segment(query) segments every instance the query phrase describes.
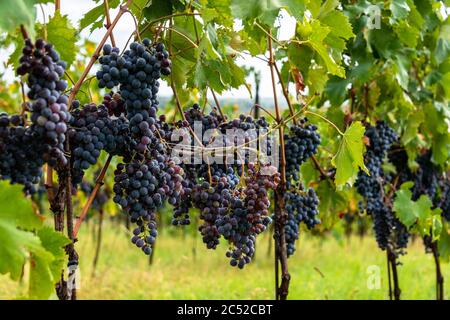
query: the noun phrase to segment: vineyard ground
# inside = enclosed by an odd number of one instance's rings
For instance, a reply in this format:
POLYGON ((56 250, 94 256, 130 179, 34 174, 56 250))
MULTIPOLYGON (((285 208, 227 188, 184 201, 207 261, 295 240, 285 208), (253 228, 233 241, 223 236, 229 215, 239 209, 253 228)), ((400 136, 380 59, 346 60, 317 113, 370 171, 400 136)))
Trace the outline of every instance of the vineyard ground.
MULTIPOLYGON (((196 240, 192 235, 181 232, 174 233, 165 228, 158 238, 154 263, 150 266, 147 258, 128 241, 126 229, 110 222, 105 223, 102 249, 96 275, 92 278, 92 261, 95 250, 94 234, 92 230, 95 225, 91 222, 83 227, 79 235, 80 241, 77 246, 81 258, 81 288, 79 292, 79 299, 273 299, 273 255, 268 255, 268 236, 262 237, 258 240, 256 260, 243 270, 237 270, 227 265, 225 254, 226 247, 223 243, 216 251, 206 250, 198 237, 196 240)), ((371 234, 362 239, 356 237, 348 241, 331 237, 321 239, 303 233, 300 242, 300 250, 289 260, 292 282, 289 299, 385 299, 387 284, 384 253, 379 250, 371 234), (367 283, 369 275, 379 267, 381 278, 380 289, 369 289, 367 283)), ((431 255, 425 255, 421 241, 417 240, 408 249, 408 254, 400 259, 403 264, 400 268, 400 284, 403 291, 403 299, 435 299, 434 274, 434 266, 431 255)), ((0 276, 0 299, 18 298, 25 291, 26 281, 21 284, 14 283, 6 276, 0 276)), ((443 264, 444 279, 450 279, 450 264, 443 264)), ((450 291, 450 285, 446 282, 446 292, 450 291)))

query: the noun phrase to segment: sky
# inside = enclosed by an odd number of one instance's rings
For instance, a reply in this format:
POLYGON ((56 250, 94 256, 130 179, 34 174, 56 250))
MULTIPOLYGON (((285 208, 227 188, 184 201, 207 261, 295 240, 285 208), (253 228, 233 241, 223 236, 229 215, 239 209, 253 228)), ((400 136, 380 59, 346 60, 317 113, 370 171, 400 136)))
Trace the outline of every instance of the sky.
MULTIPOLYGON (((236 59, 239 66, 253 67, 261 72, 260 97, 265 98, 272 97, 272 90, 271 79, 268 65, 259 59, 248 56, 236 59)), ((92 0, 61 0, 61 13, 68 16, 73 25, 78 28, 78 22, 89 10, 98 5, 92 0)), ((119 21, 114 30, 114 35, 117 46, 122 49, 134 29, 134 22, 130 14, 125 14, 119 21)), ((280 21, 282 26, 277 37, 282 40, 291 38, 295 30, 295 20, 286 14, 282 14, 280 21)), ((11 68, 5 69, 3 66, 12 50, 12 48, 9 50, 0 50, 0 76, 2 73, 7 81, 14 81, 14 73, 11 68)), ((246 87, 242 86, 238 89, 233 89, 220 95, 224 98, 246 98, 250 99, 250 95, 246 87)), ((86 38, 98 44, 105 33, 105 29, 97 29, 91 34, 87 28, 81 32, 81 39, 86 38)), ((173 91, 162 81, 160 91, 160 96, 171 96, 173 91)), ((54 4, 48 4, 43 6, 46 19, 54 13, 54 4)), ((45 17, 43 13, 37 6, 37 20, 43 22, 45 17)), ((119 9, 117 8, 110 11, 111 18, 113 20, 119 9)), ((252 75, 246 80, 254 89, 254 83, 252 75)), ((278 87, 279 95, 282 90, 278 87)), ((240 28, 237 24, 235 28, 240 28)))

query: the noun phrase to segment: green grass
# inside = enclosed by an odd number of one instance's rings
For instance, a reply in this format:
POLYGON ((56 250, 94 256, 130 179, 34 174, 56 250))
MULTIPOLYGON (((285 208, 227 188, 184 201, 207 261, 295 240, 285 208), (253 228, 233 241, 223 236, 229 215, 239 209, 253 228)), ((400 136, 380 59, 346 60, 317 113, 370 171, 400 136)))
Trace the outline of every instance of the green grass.
MULTIPOLYGON (((272 299, 274 295, 273 255, 268 255, 268 236, 261 237, 257 245, 257 255, 255 260, 243 270, 230 267, 225 256, 226 246, 223 242, 218 251, 206 250, 200 239, 179 232, 174 234, 165 229, 159 234, 153 265, 149 266, 148 259, 129 242, 129 235, 124 228, 111 223, 106 222, 101 255, 95 276, 92 276, 92 264, 95 248, 91 226, 84 226, 79 236, 77 247, 80 257, 81 287, 79 291, 79 299, 272 299)), ((349 241, 339 241, 332 237, 323 239, 313 237, 309 234, 303 234, 296 255, 289 259, 289 269, 292 276, 289 299, 387 299, 387 286, 385 253, 379 250, 371 236, 363 239, 354 237, 349 241), (371 265, 379 267, 382 286, 378 289, 368 289, 367 282, 369 278, 368 269, 371 265)), ((403 299, 435 299, 434 265, 431 255, 425 254, 421 241, 417 241, 408 247, 408 254, 400 259, 403 265, 399 267, 400 281, 403 299)), ((0 298, 7 299, 14 298, 23 293, 27 283, 20 285, 13 282, 6 276, 0 276, 0 298)), ((445 290, 449 292, 450 267, 443 263, 444 276, 447 281, 445 290)))

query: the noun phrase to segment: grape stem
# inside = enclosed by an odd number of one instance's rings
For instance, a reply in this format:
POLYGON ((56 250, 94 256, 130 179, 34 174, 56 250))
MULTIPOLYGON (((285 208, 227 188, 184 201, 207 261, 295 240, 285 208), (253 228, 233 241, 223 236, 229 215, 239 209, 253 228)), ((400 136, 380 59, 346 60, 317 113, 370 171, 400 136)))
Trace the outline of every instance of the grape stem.
POLYGON ((214 91, 214 89, 213 91, 211 87, 210 90, 212 94, 217 108, 222 118, 222 121, 225 121, 225 117, 220 106, 218 99, 214 91))
POLYGON ((440 260, 438 247, 438 243, 437 241, 433 241, 431 245, 431 248, 435 264, 436 272, 436 300, 444 300, 444 278, 442 274, 440 263, 440 260))
POLYGON ((124 6, 121 6, 119 11, 117 15, 110 25, 102 39, 96 49, 94 53, 83 72, 80 78, 72 89, 69 99, 68 106, 70 110, 71 104, 82 85, 84 80, 98 58, 103 47, 113 30, 116 25, 122 16, 127 10, 128 7, 132 4, 133 0, 128 0, 124 6))
POLYGON ((390 252, 386 251, 387 270, 388 276, 389 299, 392 300, 392 283, 391 270, 389 258, 389 253, 390 252))
POLYGON ((320 118, 332 126, 340 135, 344 136, 344 133, 331 121, 325 117, 317 113, 307 110, 309 111, 305 111, 305 114, 310 114, 320 118))
POLYGON ((393 291, 394 299, 396 300, 400 300, 401 290, 399 286, 399 282, 397 268, 397 260, 396 255, 388 246, 387 251, 388 259, 390 263, 391 267, 392 275, 393 287, 393 291))
MULTIPOLYGON (((78 260, 79 258, 74 246, 76 239, 73 235, 73 217, 72 194, 72 188, 70 166, 65 173, 65 190, 66 188, 65 197, 66 212, 67 234, 71 242, 66 247, 66 252, 68 256, 70 265, 78 265, 78 260)), ((69 300, 76 300, 77 298, 76 286, 72 286, 72 292, 67 292, 69 300)), ((75 281, 74 275, 77 269, 70 269, 68 276, 69 281, 75 281)))
POLYGON ((24 25, 21 24, 20 26, 20 30, 23 38, 25 39, 23 40, 29 39, 29 37, 27 32, 24 26, 24 25))
POLYGON ((275 66, 272 44, 272 30, 269 28, 268 35, 268 43, 270 56, 269 61, 269 66, 271 74, 272 85, 276 118, 279 129, 280 149, 281 156, 280 167, 281 181, 275 192, 275 225, 274 232, 276 257, 275 261, 276 293, 277 300, 286 300, 289 291, 290 275, 288 269, 286 240, 285 237, 285 225, 287 217, 284 206, 284 200, 283 195, 286 188, 286 164, 284 144, 284 128, 278 104, 277 93, 275 81, 274 64, 275 66), (278 269, 279 263, 281 266, 281 283, 278 287, 278 269))
POLYGON ((188 12, 184 13, 178 13, 161 17, 158 18, 149 22, 140 32, 140 34, 142 34, 149 29, 152 25, 161 21, 172 19, 172 18, 182 16, 191 16, 200 15, 200 13, 190 12, 191 13, 188 12))
MULTIPOLYGON (((104 4, 106 20, 106 24, 105 25, 106 29, 109 29, 111 25, 111 21, 109 11, 109 4, 108 0, 104 0, 104 4)), ((116 44, 114 36, 112 31, 111 30, 110 37, 111 43, 113 47, 116 47, 116 44)))
POLYGON ((113 156, 109 155, 103 167, 96 180, 96 183, 86 203, 83 208, 81 213, 76 223, 72 233, 73 238, 76 239, 80 228, 82 223, 88 212, 98 192, 103 184, 103 181, 106 173, 111 161, 113 156))
POLYGON ((311 157, 311 159, 316 169, 319 171, 321 178, 325 179, 329 179, 329 176, 320 165, 320 164, 317 159, 313 154, 311 157))
POLYGON ((274 115, 269 111, 260 105, 258 104, 256 104, 250 109, 249 114, 251 114, 254 109, 260 109, 262 110, 269 116, 274 120, 276 121, 276 119, 274 115))
POLYGON ((290 114, 292 117, 293 115, 293 119, 292 119, 295 126, 297 124, 293 107, 289 97, 289 93, 287 88, 282 78, 281 73, 278 68, 278 67, 275 62, 274 64, 274 67, 276 72, 278 76, 279 81, 282 88, 282 91, 289 108, 290 114))

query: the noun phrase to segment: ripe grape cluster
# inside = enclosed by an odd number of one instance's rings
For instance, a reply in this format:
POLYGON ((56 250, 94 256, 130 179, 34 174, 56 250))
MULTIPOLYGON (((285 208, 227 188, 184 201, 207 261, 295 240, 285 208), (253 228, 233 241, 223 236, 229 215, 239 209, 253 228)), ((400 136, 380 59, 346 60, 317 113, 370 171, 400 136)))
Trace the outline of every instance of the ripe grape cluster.
POLYGON ((318 217, 318 207, 319 201, 315 192, 314 189, 311 188, 306 191, 296 190, 289 191, 284 194, 285 207, 288 215, 288 218, 285 227, 285 233, 287 248, 287 253, 289 257, 295 252, 295 243, 299 236, 300 225, 302 222, 306 225, 308 229, 311 229, 321 222, 318 217))
POLYGON ((132 149, 135 144, 129 134, 129 129, 128 120, 122 116, 115 118, 108 117, 108 108, 104 105, 97 106, 93 103, 87 104, 80 108, 78 101, 74 101, 72 105, 73 110, 68 134, 71 142, 72 156, 72 181, 74 185, 81 183, 85 171, 91 166, 96 164, 102 150, 112 155, 119 155, 125 158, 130 157, 132 149))
POLYGON ((142 43, 133 42, 127 50, 120 57, 118 48, 113 48, 108 44, 103 47, 103 55, 99 60, 102 65, 96 76, 99 81, 99 86, 111 89, 119 85, 121 97, 125 102, 125 107, 128 118, 130 122, 130 131, 132 135, 138 143, 136 147, 139 152, 144 152, 154 139, 156 139, 155 134, 157 120, 158 103, 157 94, 159 90, 159 84, 158 80, 161 76, 170 74, 171 61, 168 57, 168 53, 161 42, 154 45, 148 39, 144 39, 142 43))
MULTIPOLYGON (((357 192, 365 198, 367 214, 372 215, 376 239, 379 247, 383 250, 391 248, 393 252, 406 247, 408 240, 408 233, 406 228, 394 215, 391 207, 387 205, 384 192, 384 184, 387 178, 384 173, 382 165, 388 151, 397 139, 395 131, 388 126, 385 122, 377 122, 376 126, 367 126, 365 134, 369 142, 364 158, 365 163, 370 175, 360 170, 356 183, 357 192)), ((390 203, 393 199, 388 199, 390 203)))
MULTIPOLYGON (((155 212, 162 206, 166 200, 172 205, 178 203, 184 191, 182 187, 183 175, 182 169, 171 161, 166 163, 162 158, 161 161, 138 158, 127 164, 120 163, 117 167, 114 180, 115 182, 113 189, 115 195, 113 200, 123 208, 130 216, 131 222, 135 223, 146 232, 156 231, 155 212), (145 229, 145 223, 153 222, 151 230, 145 229)), ((145 243, 151 247, 151 243, 145 243)), ((138 245, 139 241, 137 247, 146 248, 138 245)), ((135 233, 135 237, 140 235, 135 233)), ((146 254, 147 252, 143 249, 146 254)))
POLYGON ((67 124, 71 116, 67 108, 68 97, 63 93, 67 86, 66 82, 62 78, 66 65, 63 61, 59 61, 59 55, 51 45, 39 38, 34 44, 27 38, 20 60, 20 65, 17 69, 17 73, 22 76, 28 75, 27 84, 29 88, 28 95, 29 101, 23 107, 31 111, 31 126, 27 122, 27 114, 9 116, 3 112, 0 116, 0 178, 8 180, 12 183, 23 184, 25 193, 32 194, 36 192, 36 184, 41 180, 43 163, 47 163, 51 166, 65 166, 67 162, 64 151, 65 134, 67 130, 67 124))
MULTIPOLYGON (((131 241, 146 254, 151 254, 157 235, 156 213, 166 202, 174 207, 172 225, 186 225, 190 223, 189 211, 193 208, 199 209, 201 222, 199 229, 206 247, 215 249, 221 237, 230 243, 230 248, 226 255, 230 258, 230 265, 242 268, 254 258, 256 237, 266 230, 271 221, 269 194, 281 181, 276 168, 269 165, 253 164, 250 152, 261 149, 267 150, 269 154, 274 147, 271 142, 259 139, 258 130, 268 131, 270 124, 263 118, 255 119, 244 115, 229 121, 214 110, 206 116, 197 104, 184 113, 185 119, 173 125, 165 122, 165 117, 158 115, 159 78, 171 73, 171 62, 163 44, 144 39, 142 43, 134 42, 121 55, 119 49, 106 44, 99 60, 101 66, 96 75, 99 87, 109 89, 101 104, 90 103, 82 105, 75 100, 68 111, 68 98, 64 93, 68 85, 62 80, 66 67, 52 46, 39 39, 34 43, 26 41, 18 70, 19 75, 28 75, 30 124, 25 121, 27 116, 0 114, 0 178, 24 185, 28 193, 34 193, 34 185, 40 182, 43 164, 47 163, 62 172, 70 166, 73 185, 86 193, 92 192, 92 186, 83 181, 85 171, 96 164, 102 152, 123 158, 114 171, 113 199, 129 216, 135 226, 131 241), (196 125, 201 124, 201 140, 208 129, 215 129, 224 135, 212 135, 200 143, 212 149, 214 156, 223 155, 223 163, 176 163, 170 142, 175 128, 184 128, 189 136, 189 147, 200 148, 191 131, 196 125), (222 142, 221 146, 233 145, 234 160, 230 163, 226 153, 215 149, 215 142, 222 142), (231 129, 238 134, 230 137, 225 134, 231 129), (244 157, 239 153, 240 149, 247 150, 244 157)), ((317 128, 302 121, 301 125, 292 128, 288 141, 290 172, 298 171, 299 165, 315 152, 320 141, 317 128)), ((302 220, 311 228, 317 223, 317 199, 313 190, 289 200, 298 225, 302 220)), ((94 206, 101 208, 108 200, 109 192, 100 192, 94 200, 94 206)), ((254 152, 259 157, 261 152, 254 152)))
POLYGON ((442 188, 442 193, 441 200, 439 206, 442 210, 442 215, 446 220, 450 222, 450 181, 446 180, 443 187, 442 188))
POLYGON ((20 65, 17 70, 19 75, 24 75, 28 74, 27 82, 30 89, 27 96, 32 100, 29 104, 31 111, 30 119, 33 124, 33 129, 35 136, 41 140, 41 150, 44 161, 53 166, 60 164, 64 166, 67 162, 64 151, 65 134, 67 130, 67 124, 70 120, 70 114, 67 107, 68 97, 63 93, 67 86, 66 81, 61 79, 64 74, 66 63, 59 60, 59 56, 51 44, 47 44, 43 39, 37 39, 34 45, 28 38, 25 43, 20 60, 20 65))
POLYGON ((246 186, 242 191, 242 198, 239 194, 232 197, 230 204, 230 210, 228 214, 220 217, 216 220, 216 226, 219 234, 229 241, 232 246, 226 255, 230 258, 230 265, 239 267, 241 269, 250 262, 255 252, 255 244, 256 238, 260 233, 264 232, 271 221, 269 210, 270 205, 269 196, 269 190, 274 190, 280 182, 280 176, 275 167, 267 166, 262 170, 254 165, 249 163, 247 175, 245 179, 246 186))
POLYGON ((285 134, 284 138, 285 142, 286 168, 287 190, 283 196, 286 210, 288 215, 285 227, 285 232, 288 256, 291 256, 295 251, 295 243, 299 237, 300 225, 303 221, 309 229, 320 223, 318 216, 318 199, 313 189, 309 189, 305 192, 302 191, 293 183, 299 181, 299 174, 300 166, 308 159, 316 153, 321 141, 320 135, 318 134, 316 125, 307 124, 308 118, 303 118, 299 124, 291 127, 289 134, 285 134))
POLYGON ((439 181, 441 177, 441 171, 438 165, 434 164, 431 159, 432 157, 431 151, 427 151, 427 152, 417 157, 416 161, 419 165, 417 170, 414 174, 414 186, 412 190, 413 192, 413 200, 417 200, 421 195, 427 195, 435 204, 438 189, 439 185, 439 181))
POLYGON ((317 152, 317 149, 321 142, 320 136, 317 132, 317 126, 310 124, 306 124, 308 119, 304 118, 299 125, 291 126, 289 134, 285 134, 284 138, 285 142, 286 168, 286 176, 288 183, 288 187, 290 186, 291 180, 298 181, 298 172, 301 164, 317 152))
POLYGON ((24 122, 22 117, 18 115, 9 116, 5 113, 0 113, 0 179, 9 180, 10 182, 24 185, 24 191, 28 194, 32 194, 36 192, 35 184, 39 183, 42 173, 42 166, 44 163, 40 150, 39 141, 35 139, 34 131, 29 127, 24 127, 24 122))
POLYGON ((228 167, 226 173, 222 168, 217 165, 211 165, 204 172, 200 174, 202 182, 195 185, 192 189, 192 201, 194 206, 200 210, 200 218, 203 222, 199 228, 202 238, 208 249, 215 249, 219 242, 220 234, 216 225, 217 218, 226 214, 229 208, 231 197, 231 192, 237 184, 237 179, 232 168, 228 167))

